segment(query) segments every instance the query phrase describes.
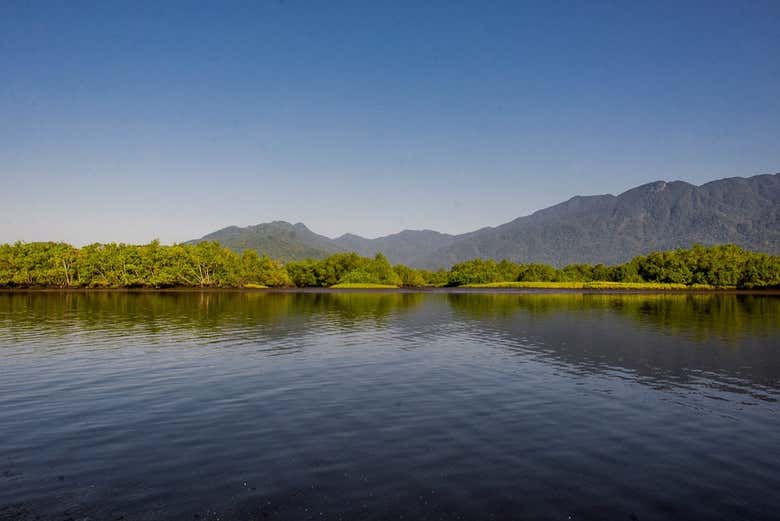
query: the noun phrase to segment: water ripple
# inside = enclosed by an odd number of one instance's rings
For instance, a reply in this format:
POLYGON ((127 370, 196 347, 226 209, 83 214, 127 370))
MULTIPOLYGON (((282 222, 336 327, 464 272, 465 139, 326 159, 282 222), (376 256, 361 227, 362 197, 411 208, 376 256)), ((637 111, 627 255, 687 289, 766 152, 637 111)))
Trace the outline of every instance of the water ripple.
POLYGON ((252 294, 218 293, 0 294, 0 520, 9 519, 315 519, 669 519, 773 519, 779 509, 780 355, 780 298, 709 297, 390 294, 252 294))

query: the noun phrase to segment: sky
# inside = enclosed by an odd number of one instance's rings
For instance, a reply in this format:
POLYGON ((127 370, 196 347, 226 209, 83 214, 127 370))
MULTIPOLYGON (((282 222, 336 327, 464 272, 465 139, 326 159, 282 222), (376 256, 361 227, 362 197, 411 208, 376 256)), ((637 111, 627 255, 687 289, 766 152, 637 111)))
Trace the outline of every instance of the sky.
POLYGON ((411 1, 139 2, 44 2, 0 1, 0 242, 54 240, 81 245, 93 242, 183 242, 229 225, 247 225, 276 220, 303 222, 315 232, 333 237, 348 232, 374 237, 410 228, 460 233, 511 220, 577 195, 615 193, 654 180, 684 180, 698 185, 718 178, 779 172, 780 162, 780 2, 503 2, 411 1))

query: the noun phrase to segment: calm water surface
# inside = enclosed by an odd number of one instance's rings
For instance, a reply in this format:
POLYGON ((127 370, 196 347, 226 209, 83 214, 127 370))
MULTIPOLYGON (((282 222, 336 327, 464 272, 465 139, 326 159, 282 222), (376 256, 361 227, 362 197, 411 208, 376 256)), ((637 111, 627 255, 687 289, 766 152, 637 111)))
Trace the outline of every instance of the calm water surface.
POLYGON ((0 293, 0 520, 323 519, 746 519, 780 518, 780 300, 770 296, 617 296, 595 295, 152 293, 0 293))

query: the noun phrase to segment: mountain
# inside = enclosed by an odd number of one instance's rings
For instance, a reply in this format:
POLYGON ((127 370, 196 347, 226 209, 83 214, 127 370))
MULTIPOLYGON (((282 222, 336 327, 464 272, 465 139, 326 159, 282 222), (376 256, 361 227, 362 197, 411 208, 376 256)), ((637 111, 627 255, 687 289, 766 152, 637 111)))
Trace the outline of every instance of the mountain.
POLYGON ((690 246, 695 243, 710 244, 734 243, 752 250, 776 253, 780 250, 780 174, 725 179, 698 186, 679 181, 669 183, 661 181, 640 186, 618 195, 580 196, 497 227, 480 230, 433 252, 422 261, 422 265, 449 264, 471 257, 506 258, 521 262, 543 262, 559 266, 577 262, 614 264, 651 251, 690 246))
POLYGON ((309 258, 323 258, 329 255, 343 250, 330 238, 316 234, 310 230, 302 223, 291 224, 284 221, 273 221, 273 222, 244 227, 231 226, 209 234, 199 239, 187 242, 193 244, 206 241, 216 241, 233 250, 240 252, 247 249, 255 249, 274 258, 289 260, 299 260, 309 258))
POLYGON ((319 259, 337 252, 355 252, 365 256, 372 256, 379 252, 392 252, 389 258, 395 262, 401 262, 415 265, 433 250, 444 247, 452 243, 458 237, 429 230, 405 230, 399 233, 375 239, 368 239, 352 234, 345 234, 335 239, 316 234, 310 230, 302 223, 293 224, 283 221, 273 222, 244 227, 230 226, 209 234, 199 239, 189 241, 185 244, 194 244, 205 241, 216 241, 233 250, 240 252, 247 249, 255 249, 272 257, 287 260, 298 260, 308 258, 319 259))
POLYGON ((381 251, 393 262, 428 268, 446 267, 463 260, 477 257, 514 260, 520 262, 543 262, 559 266, 571 263, 620 263, 651 251, 686 247, 695 243, 710 244, 734 243, 751 250, 780 254, 780 174, 729 178, 696 186, 682 181, 649 183, 629 190, 619 195, 577 196, 559 204, 495 227, 489 227, 459 235, 450 235, 428 230, 410 230, 374 239, 348 234, 332 239, 316 234, 300 223, 294 225, 280 221, 242 228, 229 227, 206 236, 198 240, 216 240, 233 249, 255 248, 274 257, 285 259, 320 258, 338 251, 354 251, 367 256, 381 251))
POLYGON ((449 246, 456 240, 458 236, 451 235, 429 230, 405 230, 398 233, 374 239, 367 239, 351 234, 345 234, 333 240, 344 251, 354 251, 365 256, 372 256, 379 252, 386 254, 391 261, 416 266, 424 262, 426 257, 432 251, 449 246))

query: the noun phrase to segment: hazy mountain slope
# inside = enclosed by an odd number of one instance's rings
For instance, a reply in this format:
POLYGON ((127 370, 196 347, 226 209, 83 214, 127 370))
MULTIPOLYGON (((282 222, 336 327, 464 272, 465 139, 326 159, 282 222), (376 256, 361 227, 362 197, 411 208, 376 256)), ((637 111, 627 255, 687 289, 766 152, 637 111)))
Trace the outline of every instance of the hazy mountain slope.
POLYGON ((336 252, 356 252, 364 256, 372 256, 379 252, 385 253, 391 262, 415 265, 434 250, 451 244, 457 237, 429 230, 407 230, 394 234, 374 239, 368 239, 352 234, 346 234, 334 239, 314 233, 301 223, 293 224, 283 221, 276 221, 245 227, 230 226, 189 242, 193 244, 204 241, 216 241, 233 250, 255 249, 272 257, 287 260, 297 260, 307 258, 321 258, 336 252))
POLYGON ((352 234, 346 234, 334 239, 334 243, 346 251, 354 251, 365 256, 372 256, 379 252, 384 253, 391 262, 412 265, 416 265, 423 261, 428 254, 437 249, 445 247, 451 244, 456 240, 456 236, 429 230, 404 230, 398 233, 373 239, 368 239, 352 234))
POLYGON ((695 243, 711 244, 734 243, 752 250, 780 254, 780 174, 718 180, 698 186, 683 182, 654 182, 637 187, 618 195, 576 196, 564 202, 496 227, 483 228, 463 235, 450 235, 428 230, 405 230, 399 233, 373 239, 347 234, 334 239, 316 234, 300 223, 294 225, 280 221, 242 228, 230 227, 210 234, 198 240, 216 240, 235 250, 254 248, 273 257, 284 259, 319 258, 338 251, 352 251, 369 256, 381 251, 393 262, 428 268, 446 267, 460 261, 477 257, 500 259, 505 258, 522 262, 542 262, 558 265, 580 262, 614 264, 651 251, 690 246, 695 243))
POLYGON ((635 188, 616 196, 575 197, 565 202, 494 228, 486 229, 458 239, 450 245, 433 252, 419 263, 425 266, 448 265, 471 257, 506 258, 523 262, 543 262, 559 265, 578 262, 619 263, 646 252, 686 246, 696 243, 711 244, 734 243, 753 250, 777 253, 780 249, 780 174, 741 178, 733 178, 712 182, 699 187, 683 182, 654 182, 635 188))
POLYGON ((296 260, 308 258, 322 258, 341 250, 330 238, 316 234, 310 230, 302 223, 291 224, 284 221, 276 221, 245 227, 230 226, 207 235, 189 243, 195 243, 205 241, 216 241, 231 249, 239 252, 248 249, 255 249, 274 258, 289 260, 296 260))

